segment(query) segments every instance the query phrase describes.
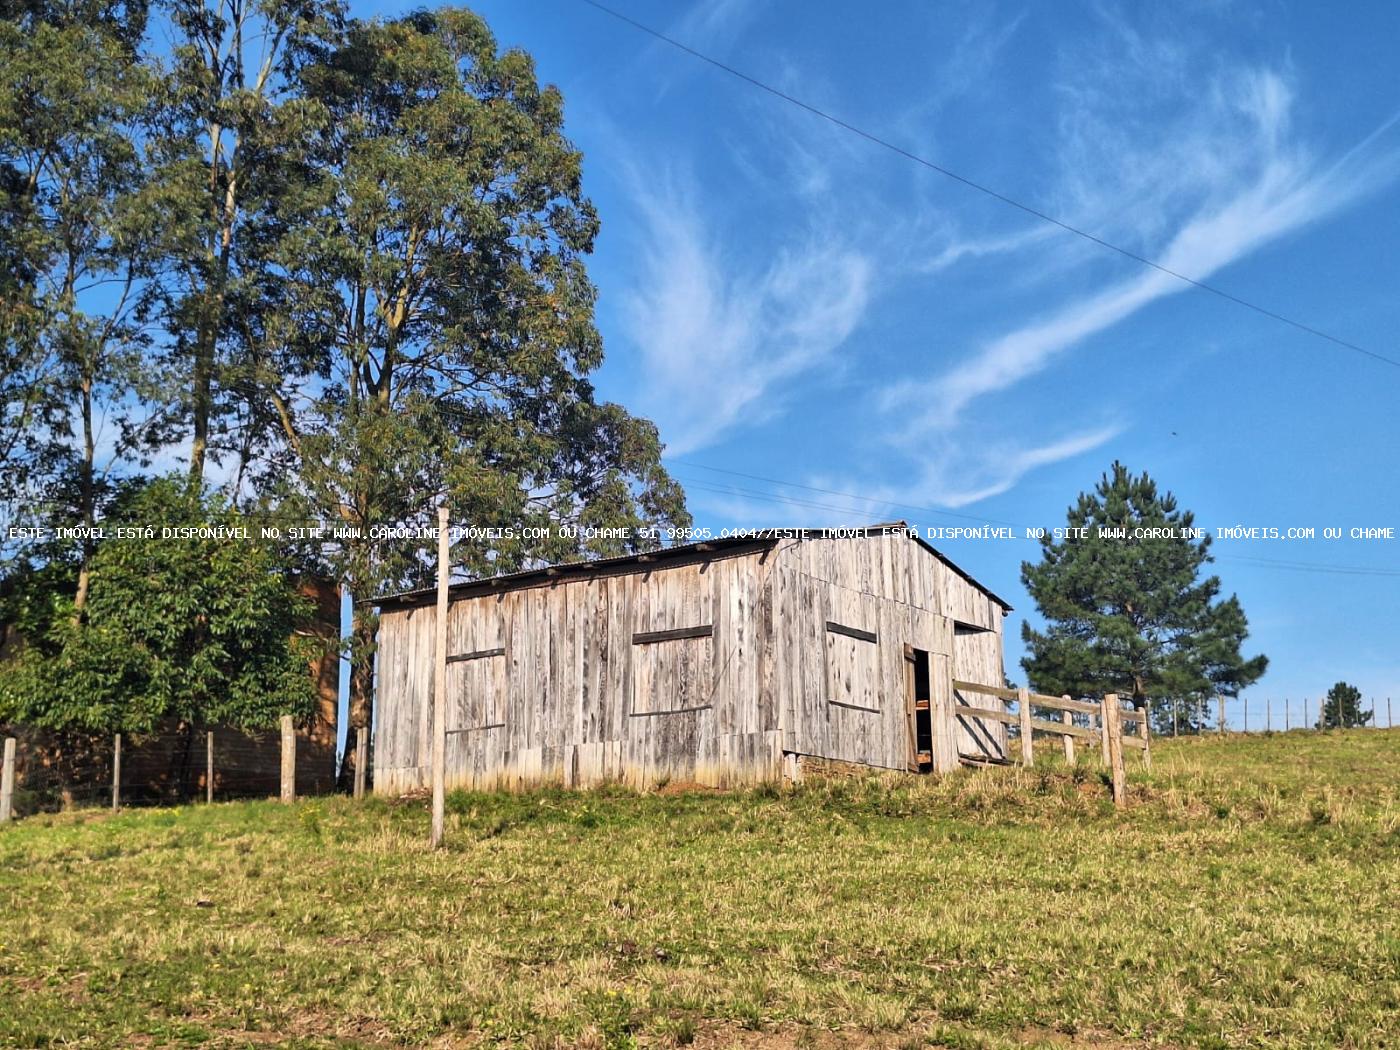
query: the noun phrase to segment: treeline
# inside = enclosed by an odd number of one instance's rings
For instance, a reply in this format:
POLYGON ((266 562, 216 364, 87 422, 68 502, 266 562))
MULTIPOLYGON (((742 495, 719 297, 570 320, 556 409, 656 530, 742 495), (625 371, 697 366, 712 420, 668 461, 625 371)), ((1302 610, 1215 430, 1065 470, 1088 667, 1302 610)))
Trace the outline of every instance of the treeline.
MULTIPOLYGON (((359 529, 334 541, 271 554, 244 552, 250 574, 313 570, 340 580, 355 598, 424 581, 430 570, 416 546, 373 540, 370 525, 429 523, 435 502, 447 497, 459 522, 584 526, 573 540, 557 527, 464 549, 465 571, 509 570, 533 559, 619 553, 640 525, 687 524, 682 492, 661 466, 655 426, 595 397, 589 377, 603 360, 586 260, 599 228, 598 214, 581 189, 581 155, 564 135, 561 94, 539 82, 527 53, 499 49, 484 21, 465 9, 428 10, 392 20, 362 20, 323 0, 0 3, 0 497, 5 524, 99 525, 136 507, 162 507, 181 520, 226 515, 338 522, 359 529), (179 474, 142 496, 148 477, 179 474)), ((93 664, 90 646, 113 612, 97 600, 106 563, 95 538, 68 549, 8 545, 3 594, 8 622, 26 614, 28 648, 42 640, 51 668, 93 664)), ((368 725, 373 622, 356 612, 351 724, 368 725)), ((103 656, 109 698, 126 688, 103 656)), ((219 658, 230 681, 236 660, 219 658)))

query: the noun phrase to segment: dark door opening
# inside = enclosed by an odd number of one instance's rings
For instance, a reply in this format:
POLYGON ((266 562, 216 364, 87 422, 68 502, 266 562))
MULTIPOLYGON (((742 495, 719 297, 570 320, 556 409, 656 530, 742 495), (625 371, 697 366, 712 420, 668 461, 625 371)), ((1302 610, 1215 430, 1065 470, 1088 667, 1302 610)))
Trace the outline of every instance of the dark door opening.
POLYGON ((933 747, 931 713, 931 678, 929 652, 906 646, 906 653, 911 665, 909 678, 911 719, 910 727, 913 753, 911 767, 918 772, 932 771, 933 763, 933 747))

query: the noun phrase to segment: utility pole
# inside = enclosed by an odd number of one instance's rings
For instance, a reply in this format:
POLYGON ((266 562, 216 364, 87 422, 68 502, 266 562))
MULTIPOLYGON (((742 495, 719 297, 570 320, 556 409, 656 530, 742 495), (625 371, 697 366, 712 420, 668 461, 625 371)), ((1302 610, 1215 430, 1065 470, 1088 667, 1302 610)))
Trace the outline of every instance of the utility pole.
POLYGON ((430 846, 435 849, 441 846, 443 835, 445 796, 445 720, 447 652, 447 629, 450 571, 448 526, 449 510, 445 502, 438 509, 439 534, 438 539, 438 580, 435 637, 434 685, 432 711, 431 771, 432 787, 432 812, 430 846))

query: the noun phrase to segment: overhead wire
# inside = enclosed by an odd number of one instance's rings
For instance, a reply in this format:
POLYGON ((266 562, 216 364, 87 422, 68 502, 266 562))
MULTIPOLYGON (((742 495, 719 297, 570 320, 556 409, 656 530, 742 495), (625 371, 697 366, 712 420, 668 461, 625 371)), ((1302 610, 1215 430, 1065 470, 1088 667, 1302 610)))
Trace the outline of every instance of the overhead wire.
POLYGON ((935 172, 970 189, 1107 250, 1199 290, 1352 352, 1400 369, 1400 359, 1385 355, 1237 295, 1209 282, 1195 278, 1033 206, 903 147, 676 39, 597 0, 580 0, 585 4, 739 80, 826 121, 877 146, 935 172))

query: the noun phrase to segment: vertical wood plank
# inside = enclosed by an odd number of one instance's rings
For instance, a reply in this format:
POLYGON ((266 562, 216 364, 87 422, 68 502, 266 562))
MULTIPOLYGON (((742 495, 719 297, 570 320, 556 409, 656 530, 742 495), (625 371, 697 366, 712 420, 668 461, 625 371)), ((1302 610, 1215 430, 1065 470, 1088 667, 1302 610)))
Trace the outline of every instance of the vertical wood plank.
POLYGON ((1225 700, 1222 693, 1217 695, 1218 711, 1218 731, 1223 734, 1226 726, 1225 709, 1225 700))
POLYGON ((1033 730, 1031 724, 1031 709, 1030 694, 1028 688, 1018 688, 1017 693, 1020 736, 1021 763, 1025 766, 1029 767, 1034 765, 1033 752, 1033 730))
MULTIPOLYGON (((1075 761, 1075 745, 1073 736, 1066 734, 1061 736, 1063 747, 1064 757, 1067 764, 1073 765, 1075 761)), ((1073 726, 1073 713, 1065 709, 1061 714, 1063 723, 1067 726, 1073 726)), ((1070 700, 1069 694, 1063 694, 1061 699, 1070 700)))
POLYGON ((442 843, 445 802, 445 731, 447 648, 450 570, 449 549, 449 510, 445 503, 438 508, 437 616, 435 622, 435 668, 432 713, 431 763, 432 809, 430 844, 435 849, 442 843))
MULTIPOLYGON (((212 803, 214 798, 214 732, 209 730, 206 735, 206 803, 212 803)), ((365 731, 362 727, 359 732, 364 733, 365 731)))
POLYGON ((363 798, 365 793, 368 752, 368 731, 363 727, 358 727, 356 733, 356 753, 354 779, 354 798, 363 798))
POLYGON ((1137 721, 1138 735, 1143 745, 1141 750, 1144 767, 1151 769, 1150 732, 1149 722, 1150 716, 1150 708, 1145 704, 1137 721))
POLYGON ((1108 721, 1107 710, 1108 700, 1105 696, 1100 702, 1100 706, 1098 718, 1099 726, 1099 738, 1101 759, 1105 769, 1111 769, 1111 760, 1108 729, 1108 721))
POLYGON ((281 746, 281 802, 290 803, 295 800, 295 770, 296 756, 293 717, 289 715, 282 715, 280 722, 281 746))
POLYGON ((1116 806, 1122 807, 1126 802, 1125 770, 1123 760, 1121 719, 1117 694, 1109 694, 1104 698, 1102 709, 1105 720, 1105 736, 1109 744, 1110 765, 1113 800, 1116 806))
POLYGON ((7 737, 4 742, 3 753, 3 767, 0 767, 0 823, 7 822, 12 818, 13 795, 15 782, 16 748, 17 743, 15 737, 7 737))
MULTIPOLYGON (((120 809, 120 792, 122 745, 122 734, 116 734, 114 738, 111 808, 114 813, 120 809)), ((183 792, 184 785, 180 785, 183 792)))

